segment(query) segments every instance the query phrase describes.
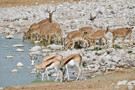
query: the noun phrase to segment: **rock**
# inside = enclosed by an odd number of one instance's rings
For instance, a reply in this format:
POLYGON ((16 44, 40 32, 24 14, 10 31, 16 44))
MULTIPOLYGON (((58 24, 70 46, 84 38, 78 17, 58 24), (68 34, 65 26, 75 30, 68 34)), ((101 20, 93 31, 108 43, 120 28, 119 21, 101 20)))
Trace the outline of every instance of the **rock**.
POLYGON ((13 69, 12 72, 15 73, 19 71, 17 69, 13 69))
POLYGON ((27 69, 31 69, 31 67, 27 67, 27 69))
POLYGON ((33 74, 36 74, 36 71, 32 71, 29 73, 33 74))
POLYGON ((24 50, 22 49, 18 49, 20 48, 16 49, 16 52, 24 52, 24 50))
POLYGON ((122 59, 120 57, 114 56, 113 55, 112 60, 117 63, 122 59))
POLYGON ((53 50, 47 49, 43 49, 42 52, 51 52, 53 50))
POLYGON ((63 46, 64 45, 58 45, 52 44, 54 45, 48 45, 47 48, 54 50, 62 50, 63 46))
POLYGON ((100 50, 96 52, 95 55, 99 55, 97 56, 104 54, 106 52, 104 50, 100 50))
POLYGON ((38 44, 40 43, 40 41, 36 41, 33 43, 38 44))
POLYGON ((13 56, 6 56, 7 59, 13 59, 13 56))
POLYGON ((10 35, 6 36, 6 39, 14 39, 14 36, 13 35, 10 35))
POLYGON ((109 54, 115 51, 115 49, 113 48, 109 48, 105 50, 107 51, 106 52, 109 54))
POLYGON ((17 67, 23 67, 24 65, 20 62, 18 62, 16 66, 17 67))
POLYGON ((28 53, 33 56, 34 55, 42 56, 42 53, 40 51, 37 51, 33 52, 28 53))
POLYGON ((126 80, 122 80, 124 81, 119 81, 117 82, 117 86, 124 85, 125 85, 129 82, 126 80))
POLYGON ((33 47, 28 51, 33 52, 41 50, 41 47, 40 46, 37 46, 33 47))
POLYGON ((14 45, 12 46, 14 47, 23 47, 23 44, 16 44, 14 45))
POLYGON ((51 74, 52 77, 56 77, 57 75, 57 73, 55 73, 51 74))

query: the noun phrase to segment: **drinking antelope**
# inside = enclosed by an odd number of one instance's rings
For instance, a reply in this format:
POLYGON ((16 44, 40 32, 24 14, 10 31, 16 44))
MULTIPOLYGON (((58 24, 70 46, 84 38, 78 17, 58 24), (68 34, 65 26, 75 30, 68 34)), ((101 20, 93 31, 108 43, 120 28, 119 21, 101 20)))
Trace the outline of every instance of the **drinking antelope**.
POLYGON ((84 32, 84 39, 85 39, 91 42, 92 39, 94 42, 94 47, 96 47, 96 40, 102 40, 100 39, 105 38, 106 42, 106 45, 108 41, 108 37, 105 35, 106 31, 107 30, 97 30, 94 34, 90 35, 87 35, 87 32, 84 32))
POLYGON ((71 55, 64 59, 62 62, 60 70, 62 71, 61 80, 62 81, 64 77, 65 74, 65 70, 68 77, 68 81, 70 79, 69 76, 68 67, 72 67, 77 66, 78 70, 79 71, 77 76, 76 81, 78 80, 81 73, 81 68, 80 67, 82 59, 82 57, 78 54, 75 54, 71 55))
POLYGON ((48 69, 53 69, 54 67, 57 73, 57 76, 55 81, 57 81, 58 77, 59 77, 59 73, 58 69, 62 60, 63 56, 59 54, 53 54, 48 56, 47 56, 43 58, 42 63, 41 61, 40 65, 37 65, 34 60, 34 65, 37 70, 38 71, 42 69, 44 70, 44 73, 43 72, 42 75, 42 81, 44 78, 44 74, 45 72, 46 74, 47 80, 49 80, 48 74, 47 70, 48 72, 48 69))

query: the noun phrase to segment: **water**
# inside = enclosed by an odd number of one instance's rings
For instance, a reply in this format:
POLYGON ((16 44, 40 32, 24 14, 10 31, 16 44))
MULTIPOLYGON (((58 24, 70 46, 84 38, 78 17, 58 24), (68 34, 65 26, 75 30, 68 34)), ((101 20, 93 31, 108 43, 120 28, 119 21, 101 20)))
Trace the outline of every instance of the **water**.
MULTIPOLYGON (((30 83, 36 79, 36 75, 35 74, 31 74, 30 75, 31 69, 27 69, 27 67, 30 67, 35 68, 29 65, 32 63, 30 62, 30 58, 28 54, 28 52, 30 48, 30 47, 35 46, 30 44, 30 41, 25 41, 25 43, 22 42, 22 40, 12 39, 6 39, 1 37, 5 37, 5 35, 0 35, 0 87, 3 87, 4 88, 8 86, 23 85, 29 84, 30 83), (24 50, 24 52, 16 52, 16 50, 18 47, 13 47, 14 46, 11 46, 15 44, 22 44, 25 46, 23 47, 19 47, 20 48, 24 50), (18 62, 22 62, 24 66, 25 67, 19 68, 17 68, 16 65, 18 62), (19 72, 15 73, 10 72, 15 68, 18 69, 19 72), (9 60, 5 58, 7 56, 13 56, 13 60, 9 60)), ((19 35, 14 36, 17 38, 21 36, 19 35)))
MULTIPOLYGON (((5 35, 0 35, 0 87, 4 88, 10 86, 22 85, 26 85, 36 80, 36 74, 32 74, 30 73, 34 67, 35 66, 31 66, 31 64, 30 57, 28 53, 29 53, 29 49, 35 45, 30 44, 30 40, 26 40, 24 44, 22 41, 23 40, 16 40, 18 39, 16 38, 20 38, 20 35, 15 35, 15 37, 16 39, 6 39, 5 40, 5 35), (24 50, 24 52, 16 52, 17 47, 13 47, 13 45, 17 44, 22 44, 25 46, 23 47, 19 47, 20 48, 24 50), (16 67, 16 66, 18 62, 22 62, 24 66, 25 67, 20 68, 16 67), (14 59, 10 60, 4 57, 6 57, 7 56, 13 56, 13 58, 14 59), (16 69, 20 72, 14 73, 12 73, 13 68, 14 69, 16 69), (26 68, 28 67, 31 67, 31 69, 26 68), (2 38, 3 36, 4 38, 2 38)), ((70 69, 69 67, 69 71, 76 70, 74 71, 78 71, 75 66, 75 69, 70 69)), ((55 80, 56 77, 50 77, 49 75, 50 80, 55 80)), ((77 78, 75 77, 69 73, 70 75, 70 77, 74 77, 75 80, 77 78)), ((41 61, 43 57, 40 57, 40 59, 41 61)), ((41 62, 37 62, 38 64, 41 62)), ((40 77, 41 79, 41 76, 40 77)))

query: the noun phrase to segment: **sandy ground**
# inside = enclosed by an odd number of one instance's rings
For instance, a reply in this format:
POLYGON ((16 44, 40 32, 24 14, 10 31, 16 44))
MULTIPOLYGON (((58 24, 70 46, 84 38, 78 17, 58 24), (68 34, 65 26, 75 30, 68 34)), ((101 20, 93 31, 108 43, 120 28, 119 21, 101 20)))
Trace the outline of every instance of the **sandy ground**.
MULTIPOLYGON (((4 7, 15 6, 23 6, 27 5, 31 6, 32 5, 36 5, 37 2, 39 6, 39 4, 53 3, 61 2, 66 1, 72 1, 70 0, 0 0, 0 7, 4 7)), ((72 0, 75 1, 81 1, 79 0, 72 0)))
MULTIPOLYGON (((125 70, 123 71, 117 71, 107 74, 97 75, 95 78, 91 78, 87 80, 75 82, 76 81, 70 82, 66 82, 60 83, 62 82, 58 82, 44 83, 46 82, 38 83, 34 83, 26 86, 22 86, 10 87, 3 89, 6 90, 64 90, 62 89, 71 90, 79 90, 77 89, 82 90, 128 90, 127 86, 126 85, 122 85, 118 88, 114 88, 117 86, 117 82, 120 81, 126 80, 130 81, 135 80, 134 74, 135 76, 135 71, 131 70, 125 70)), ((131 90, 135 90, 135 86, 134 88, 131 90)))

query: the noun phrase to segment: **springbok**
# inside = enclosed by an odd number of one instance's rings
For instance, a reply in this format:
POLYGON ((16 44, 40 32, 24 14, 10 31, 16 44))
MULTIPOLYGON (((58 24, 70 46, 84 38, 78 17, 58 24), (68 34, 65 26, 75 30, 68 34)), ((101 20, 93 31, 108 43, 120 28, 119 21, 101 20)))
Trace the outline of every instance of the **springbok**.
MULTIPOLYGON (((49 45, 51 41, 51 36, 54 35, 56 35, 58 42, 59 42, 60 37, 62 42, 63 40, 63 36, 62 31, 59 24, 55 23, 49 23, 45 25, 45 27, 40 30, 40 34, 39 35, 40 37, 44 36, 46 40, 48 36, 49 37, 48 41, 49 45)), ((55 42, 56 44, 56 39, 55 42)))
POLYGON ((83 32, 86 31, 90 34, 93 34, 94 32, 92 28, 93 27, 84 27, 80 28, 80 29, 75 31, 69 32, 65 39, 64 43, 68 42, 66 41, 68 40, 79 31, 83 32))
POLYGON ((65 79, 64 77, 65 73, 65 69, 66 70, 66 74, 68 78, 68 80, 70 80, 69 76, 68 67, 72 67, 77 66, 78 70, 79 71, 77 76, 76 81, 78 80, 81 73, 81 68, 80 67, 82 59, 82 57, 78 54, 75 54, 71 55, 66 58, 62 61, 60 69, 62 72, 61 79, 61 83, 63 81, 63 77, 65 79))
MULTIPOLYGON (((47 18, 43 20, 40 21, 40 22, 32 24, 27 32, 24 37, 28 37, 31 36, 30 40, 31 39, 32 41, 35 33, 37 34, 38 29, 39 30, 38 28, 42 25, 44 25, 48 23, 52 23, 52 16, 55 11, 56 11, 56 7, 54 11, 50 12, 47 7, 46 13, 47 11, 49 14, 49 18, 47 18)), ((24 40, 26 38, 23 38, 23 42, 24 40)))
POLYGON ((87 32, 84 32, 84 39, 88 40, 90 43, 92 39, 94 42, 94 47, 96 47, 96 40, 102 40, 100 39, 105 38, 106 42, 106 45, 108 41, 108 37, 105 35, 106 31, 107 30, 97 30, 94 34, 90 35, 88 34, 87 36, 87 32))
POLYGON ((112 47, 114 47, 114 41, 115 41, 117 37, 122 37, 122 46, 124 49, 124 41, 127 35, 129 35, 129 46, 131 42, 131 37, 132 29, 134 28, 117 28, 119 29, 112 30, 108 29, 107 31, 112 33, 113 35, 112 43, 112 47))
MULTIPOLYGON (((82 27, 84 28, 80 28, 78 31, 74 31, 68 34, 66 38, 68 38, 69 40, 69 41, 66 46, 66 49, 64 50, 68 49, 72 42, 73 43, 73 47, 74 49, 75 41, 84 41, 86 45, 87 48, 88 44, 88 41, 83 38, 84 34, 84 30, 85 31, 90 35, 91 35, 95 32, 92 30, 92 27, 82 27)), ((66 40, 68 39, 64 39, 66 40)))
POLYGON ((59 73, 58 69, 63 58, 63 56, 59 54, 53 54, 45 57, 44 57, 40 64, 41 65, 37 65, 34 60, 34 62, 33 62, 35 67, 37 70, 38 73, 39 71, 39 70, 43 69, 44 71, 45 72, 40 74, 42 74, 42 81, 44 78, 44 73, 46 73, 47 80, 49 80, 48 74, 47 70, 48 72, 48 69, 53 69, 54 67, 57 73, 57 76, 55 81, 57 81, 58 77, 59 77, 59 73))
MULTIPOLYGON (((54 67, 57 73, 57 76, 55 80, 56 82, 58 80, 60 73, 59 75, 59 70, 58 69, 61 63, 62 62, 58 59, 54 58, 55 59, 51 59, 47 61, 42 63, 39 65, 37 65, 34 61, 34 64, 35 68, 39 70, 43 69, 45 71, 47 78, 47 80, 49 80, 47 70, 45 69, 49 68, 53 68, 54 67)), ((42 73, 42 81, 44 78, 44 73, 42 73)))

